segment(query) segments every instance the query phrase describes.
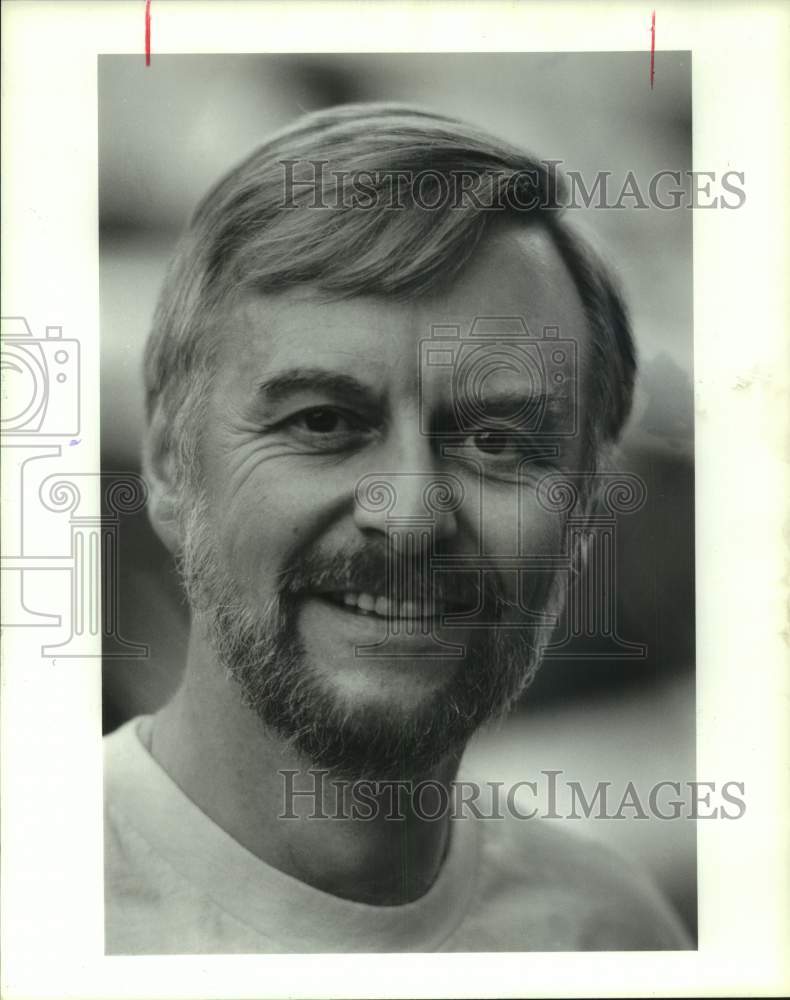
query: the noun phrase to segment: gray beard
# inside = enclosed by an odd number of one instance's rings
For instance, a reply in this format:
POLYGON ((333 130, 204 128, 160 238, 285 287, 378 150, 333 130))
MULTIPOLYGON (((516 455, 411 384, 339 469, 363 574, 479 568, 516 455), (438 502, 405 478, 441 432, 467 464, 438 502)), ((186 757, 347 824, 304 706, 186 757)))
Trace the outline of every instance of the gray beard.
MULTIPOLYGON (((475 638, 450 680, 415 711, 405 713, 343 703, 311 664, 297 630, 297 603, 285 585, 264 608, 251 609, 237 580, 224 567, 218 553, 205 497, 193 498, 183 523, 185 540, 179 566, 195 624, 200 623, 220 666, 239 688, 243 703, 304 760, 347 780, 415 780, 430 775, 443 760, 459 757, 472 734, 484 723, 504 715, 532 681, 553 626, 547 624, 525 628, 483 628, 473 631, 475 638)), ((533 596, 532 609, 557 614, 562 605, 561 579, 556 575, 543 589, 538 602, 533 596)))

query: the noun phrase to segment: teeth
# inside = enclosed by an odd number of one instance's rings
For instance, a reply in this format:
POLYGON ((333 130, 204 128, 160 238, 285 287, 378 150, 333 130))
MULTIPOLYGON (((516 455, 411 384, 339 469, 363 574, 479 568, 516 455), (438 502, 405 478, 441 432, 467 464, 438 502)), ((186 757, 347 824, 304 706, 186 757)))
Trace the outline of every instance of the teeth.
POLYGON ((341 598, 343 604, 350 607, 355 607, 362 611, 386 618, 415 619, 428 618, 442 610, 438 607, 432 611, 430 603, 426 602, 425 604, 412 601, 395 602, 384 596, 376 597, 370 594, 363 593, 345 592, 341 598))

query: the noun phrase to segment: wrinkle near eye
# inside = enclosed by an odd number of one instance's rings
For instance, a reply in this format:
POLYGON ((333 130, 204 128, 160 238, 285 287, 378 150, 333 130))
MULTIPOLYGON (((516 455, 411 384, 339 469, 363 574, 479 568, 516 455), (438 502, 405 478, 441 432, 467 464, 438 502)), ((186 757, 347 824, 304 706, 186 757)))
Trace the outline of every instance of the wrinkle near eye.
POLYGON ((260 488, 267 489, 273 475, 279 479, 290 474, 299 475, 304 471, 335 468, 362 448, 338 448, 334 443, 327 447, 307 445, 301 439, 302 435, 294 436, 277 429, 261 432, 260 428, 247 427, 226 432, 222 437, 214 460, 225 466, 225 496, 234 495, 260 488), (277 469, 271 472, 265 471, 272 462, 279 463, 277 469), (261 487, 255 485, 255 478, 260 473, 261 487))
POLYGON ((290 452, 279 442, 269 442, 257 437, 235 446, 229 456, 228 465, 230 469, 230 476, 228 480, 228 488, 231 493, 239 492, 244 489, 250 479, 263 464, 287 456, 290 452))

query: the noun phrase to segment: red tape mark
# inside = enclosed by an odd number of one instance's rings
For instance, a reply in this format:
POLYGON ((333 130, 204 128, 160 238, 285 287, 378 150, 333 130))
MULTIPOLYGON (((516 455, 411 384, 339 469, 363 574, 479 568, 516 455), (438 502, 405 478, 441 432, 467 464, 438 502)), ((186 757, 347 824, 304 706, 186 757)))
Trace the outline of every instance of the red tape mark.
POLYGON ((151 0, 146 0, 145 13, 145 58, 146 66, 150 66, 151 60, 151 13, 150 15, 151 0))
POLYGON ((655 16, 655 9, 652 13, 651 32, 651 43, 650 66, 650 86, 652 91, 654 84, 655 50, 655 22, 656 14, 655 16))

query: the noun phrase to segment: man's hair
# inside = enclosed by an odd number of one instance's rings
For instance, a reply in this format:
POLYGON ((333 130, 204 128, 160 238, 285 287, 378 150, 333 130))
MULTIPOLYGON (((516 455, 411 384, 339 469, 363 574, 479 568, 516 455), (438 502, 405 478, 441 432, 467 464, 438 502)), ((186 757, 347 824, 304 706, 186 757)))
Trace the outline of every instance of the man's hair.
POLYGON ((383 104, 344 105, 304 116, 264 144, 220 181, 199 204, 177 251, 161 293, 145 355, 146 406, 156 454, 171 456, 180 486, 193 482, 203 403, 208 395, 216 337, 212 337, 212 321, 228 298, 243 291, 280 292, 296 286, 312 286, 333 299, 360 296, 410 297, 427 293, 458 276, 488 232, 502 224, 545 225, 575 282, 591 332, 593 349, 589 425, 585 430, 590 457, 617 438, 630 411, 636 365, 634 346, 624 304, 602 260, 567 225, 561 211, 565 189, 561 177, 527 153, 454 118, 414 108, 383 104), (353 205, 354 184, 363 176, 368 194, 367 206, 353 205), (458 191, 458 178, 465 178, 469 198, 440 197, 444 191, 458 191), (403 181, 422 175, 419 190, 403 181))

